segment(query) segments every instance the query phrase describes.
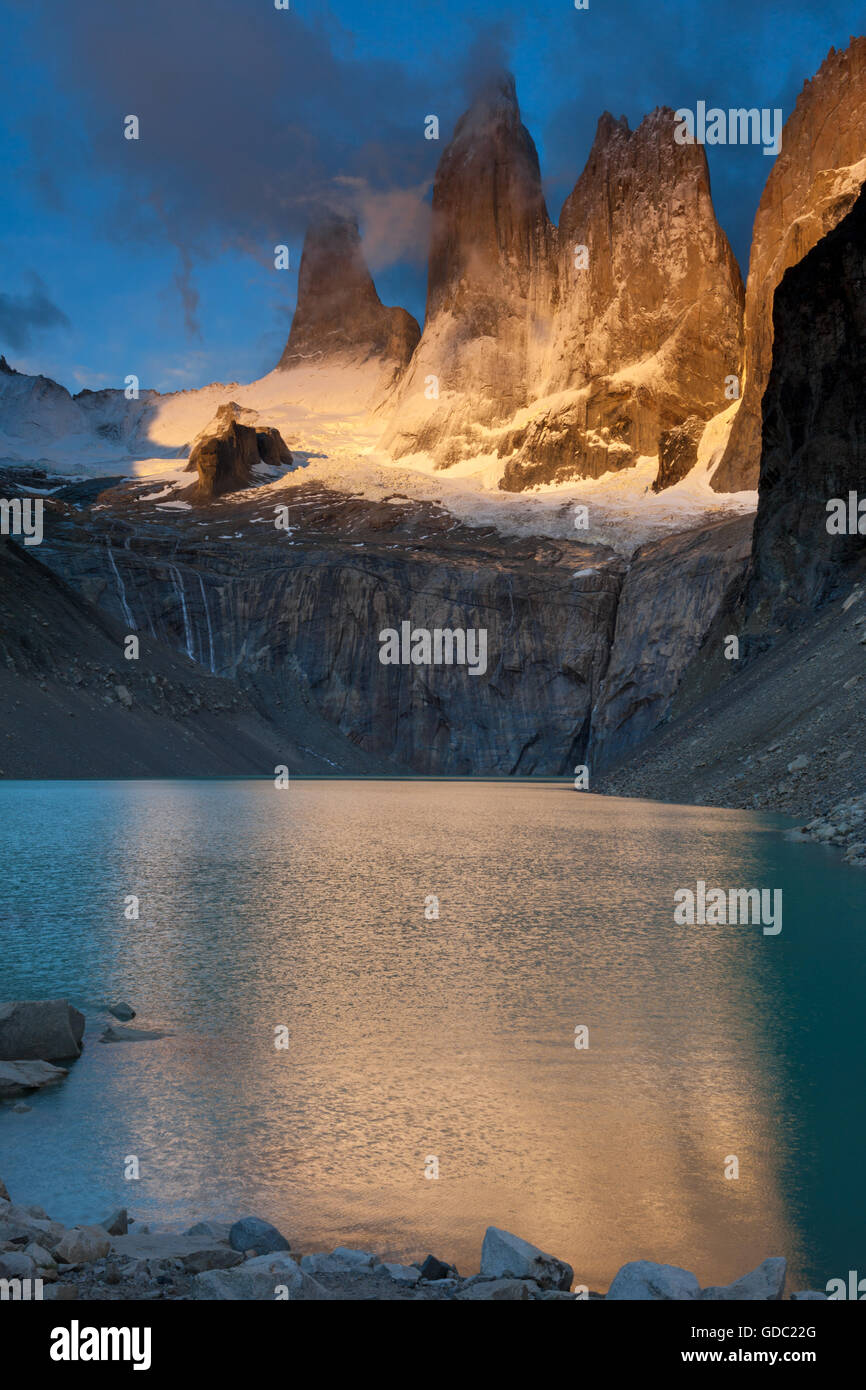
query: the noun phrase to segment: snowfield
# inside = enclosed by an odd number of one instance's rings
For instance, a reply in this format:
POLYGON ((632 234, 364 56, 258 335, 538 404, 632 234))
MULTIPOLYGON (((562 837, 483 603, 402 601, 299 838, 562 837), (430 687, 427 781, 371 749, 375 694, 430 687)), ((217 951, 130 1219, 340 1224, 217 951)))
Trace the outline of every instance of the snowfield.
POLYGON ((166 395, 143 390, 138 400, 127 400, 122 391, 83 392, 74 397, 49 379, 0 370, 0 465, 34 466, 71 479, 113 476, 154 481, 155 489, 143 498, 171 509, 174 492, 192 481, 184 469, 193 439, 211 422, 219 406, 231 400, 255 413, 258 424, 277 427, 295 457, 295 469, 269 482, 263 469, 258 489, 278 496, 308 481, 370 499, 388 500, 396 491, 416 500, 437 502, 468 526, 492 526, 504 535, 579 539, 607 544, 623 554, 656 537, 755 509, 757 492, 720 495, 708 483, 724 447, 737 404, 707 423, 695 469, 677 485, 657 495, 651 491, 658 460, 644 456, 634 467, 583 480, 509 494, 498 489, 506 461, 493 452, 440 471, 431 458, 419 454, 393 462, 380 443, 392 419, 385 400, 392 380, 376 358, 365 363, 315 364, 274 372, 250 384, 222 383, 166 395), (578 506, 587 508, 586 526, 576 524, 578 506))

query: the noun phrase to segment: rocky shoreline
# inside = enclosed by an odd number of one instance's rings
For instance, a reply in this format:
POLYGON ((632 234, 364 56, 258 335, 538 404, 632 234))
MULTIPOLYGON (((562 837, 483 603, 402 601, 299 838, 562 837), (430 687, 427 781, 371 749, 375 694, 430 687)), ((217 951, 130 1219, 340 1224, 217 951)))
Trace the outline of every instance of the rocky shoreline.
MULTIPOLYGON (((786 1259, 774 1256, 730 1285, 701 1288, 694 1273, 672 1266, 637 1260, 620 1268, 605 1295, 575 1282, 572 1266, 506 1231, 489 1226, 484 1238, 479 1271, 467 1277, 432 1255, 408 1265, 382 1260, 375 1253, 341 1246, 330 1252, 298 1253, 275 1227, 260 1218, 198 1222, 180 1234, 134 1222, 122 1208, 98 1224, 63 1227, 38 1206, 14 1203, 0 1179, 0 1298, 40 1298, 51 1301, 325 1301, 329 1300, 540 1301, 780 1301, 785 1295, 786 1259)), ((826 1300, 826 1292, 791 1292, 791 1300, 826 1300)))

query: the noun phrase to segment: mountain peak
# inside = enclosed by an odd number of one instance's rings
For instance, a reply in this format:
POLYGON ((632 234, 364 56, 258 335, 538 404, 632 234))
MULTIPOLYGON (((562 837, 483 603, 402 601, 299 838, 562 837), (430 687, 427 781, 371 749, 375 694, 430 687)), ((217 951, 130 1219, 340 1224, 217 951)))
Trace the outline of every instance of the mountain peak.
POLYGON ((403 309, 383 306, 365 261, 357 219, 324 206, 312 216, 306 234, 299 273, 297 306, 279 367, 285 368, 336 356, 362 361, 377 356, 396 359, 402 366, 408 361, 421 333, 415 320, 403 309))

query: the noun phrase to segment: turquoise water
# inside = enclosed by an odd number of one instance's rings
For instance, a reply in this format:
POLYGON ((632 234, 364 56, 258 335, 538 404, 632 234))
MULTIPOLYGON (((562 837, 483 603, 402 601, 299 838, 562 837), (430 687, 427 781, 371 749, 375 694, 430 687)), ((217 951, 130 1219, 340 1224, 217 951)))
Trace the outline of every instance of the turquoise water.
POLYGON ((866 1134, 864 877, 823 847, 788 842, 779 821, 755 814, 597 798, 556 783, 295 781, 281 792, 269 782, 0 783, 0 998, 67 997, 88 1015, 85 1051, 61 1086, 33 1097, 28 1114, 0 1105, 0 1173, 15 1196, 71 1223, 122 1203, 141 1220, 171 1222, 252 1211, 276 1222, 300 1250, 360 1244, 401 1259, 434 1252, 473 1272, 487 1224, 504 1226, 571 1261, 579 1280, 602 1289, 626 1259, 649 1258, 687 1266, 705 1283, 729 1281, 773 1253, 789 1257, 792 1287, 818 1286, 866 1265, 860 1155, 866 1134), (783 932, 766 937, 758 926, 676 926, 673 893, 701 879, 713 886, 782 888, 783 932), (103 1046, 98 1040, 108 1003, 128 998, 142 1025, 171 1033, 158 1041, 103 1046), (127 895, 140 898, 139 921, 123 917, 127 895), (123 1178, 128 1156, 139 1159, 140 1179, 123 1178), (589 1028, 589 1048, 573 1046, 578 1026, 589 1028), (288 1049, 273 1046, 277 1028, 288 1028, 288 1049), (735 1155, 740 1177, 724 1177, 735 1155))

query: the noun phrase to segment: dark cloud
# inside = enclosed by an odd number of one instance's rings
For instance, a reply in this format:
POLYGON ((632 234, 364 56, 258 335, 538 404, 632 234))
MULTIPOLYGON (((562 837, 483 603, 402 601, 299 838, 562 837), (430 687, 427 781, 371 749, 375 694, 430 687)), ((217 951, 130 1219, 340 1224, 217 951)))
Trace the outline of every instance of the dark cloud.
MULTIPOLYGON (((787 116, 803 80, 817 69, 831 42, 845 46, 852 26, 850 0, 726 0, 726 4, 697 6, 690 0, 604 0, 578 12, 565 0, 555 6, 419 3, 413 13, 418 38, 399 49, 409 63, 369 56, 323 1, 283 11, 264 0, 149 0, 146 5, 104 0, 11 0, 32 17, 34 74, 68 103, 69 119, 43 114, 30 127, 32 185, 73 216, 98 218, 100 229, 121 240, 175 247, 178 268, 174 282, 190 333, 199 331, 194 272, 201 260, 238 248, 268 266, 276 243, 299 244, 313 205, 327 203, 360 216, 372 265, 390 291, 411 269, 422 304, 432 178, 447 135, 474 92, 502 66, 515 69, 524 118, 538 145, 553 218, 584 165, 601 111, 627 114, 633 126, 656 105, 782 106, 787 116), (442 143, 423 139, 424 117, 439 115, 442 143), (130 113, 140 117, 140 140, 123 139, 123 120, 130 113)), ((772 162, 753 149, 708 150, 717 210, 745 270, 754 212, 772 162)), ((371 0, 358 0, 354 15, 360 35, 389 19, 371 0)))
MULTIPOLYGON (((387 261, 388 208, 395 210, 394 260, 405 254, 408 224, 415 240, 420 212, 412 214, 407 202, 424 203, 434 162, 423 134, 424 98, 400 64, 384 61, 354 61, 335 52, 341 32, 332 18, 326 29, 306 22, 297 12, 242 0, 152 0, 145 6, 117 5, 116 0, 77 0, 76 6, 51 6, 43 30, 64 89, 73 92, 83 114, 89 169, 114 178, 122 192, 107 220, 112 233, 132 239, 168 239, 182 253, 179 280, 188 322, 195 319, 188 274, 189 258, 241 247, 264 262, 272 259, 274 244, 302 236, 312 206, 324 202, 376 218, 377 254, 387 261), (139 117, 140 139, 125 140, 122 122, 130 113, 139 117)), ((38 177, 56 179, 58 166, 65 166, 67 181, 76 177, 82 162, 78 132, 46 131, 33 131, 33 155, 38 177)))
POLYGON ((24 293, 0 293, 0 341, 12 349, 20 350, 29 347, 34 334, 57 327, 70 328, 71 324, 65 313, 48 297, 44 283, 34 271, 29 274, 30 290, 24 293))

